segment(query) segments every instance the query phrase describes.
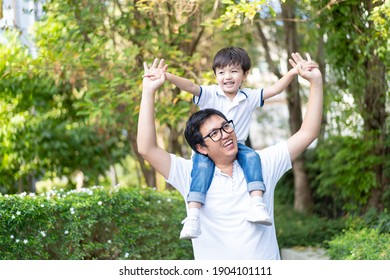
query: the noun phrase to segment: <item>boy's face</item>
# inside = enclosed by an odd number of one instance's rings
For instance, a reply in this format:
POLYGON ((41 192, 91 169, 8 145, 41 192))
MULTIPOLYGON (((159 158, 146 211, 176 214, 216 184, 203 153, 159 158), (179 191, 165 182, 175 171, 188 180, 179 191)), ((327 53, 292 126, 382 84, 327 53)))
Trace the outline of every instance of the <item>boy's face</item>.
POLYGON ((222 68, 216 68, 216 78, 217 82, 220 87, 224 92, 227 95, 233 95, 235 96, 239 89, 241 85, 245 80, 247 76, 248 73, 244 73, 240 65, 229 65, 222 68))

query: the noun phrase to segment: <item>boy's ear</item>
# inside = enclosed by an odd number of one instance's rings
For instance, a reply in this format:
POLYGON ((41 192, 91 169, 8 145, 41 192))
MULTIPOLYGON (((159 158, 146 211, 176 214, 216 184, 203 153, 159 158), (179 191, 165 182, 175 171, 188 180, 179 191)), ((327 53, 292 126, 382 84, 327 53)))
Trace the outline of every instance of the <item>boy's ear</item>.
POLYGON ((206 156, 207 156, 207 151, 206 147, 203 146, 199 144, 196 144, 196 150, 200 153, 206 156))
POLYGON ((240 88, 241 88, 246 80, 249 73, 249 69, 248 71, 244 72, 243 78, 241 84, 240 83, 240 88))

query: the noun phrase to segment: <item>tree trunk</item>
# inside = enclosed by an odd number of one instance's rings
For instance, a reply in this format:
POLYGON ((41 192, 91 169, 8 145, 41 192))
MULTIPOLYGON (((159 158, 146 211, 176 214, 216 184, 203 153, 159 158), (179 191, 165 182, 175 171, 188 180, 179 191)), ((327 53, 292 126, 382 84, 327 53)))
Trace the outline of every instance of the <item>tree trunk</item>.
POLYGON ((151 187, 157 187, 156 170, 151 167, 147 165, 145 161, 142 157, 138 152, 138 150, 136 142, 136 138, 133 136, 129 135, 128 137, 131 144, 133 150, 137 158, 141 168, 142 173, 145 179, 147 185, 151 187))
MULTIPOLYGON (((386 69, 383 63, 375 55, 374 57, 366 63, 367 82, 368 81, 365 91, 364 102, 366 110, 364 115, 363 115, 365 131, 368 132, 367 140, 376 143, 371 153, 381 159, 385 159, 386 153, 385 141, 387 136, 386 125, 387 116, 386 109, 386 69)), ((384 209, 384 201, 381 199, 389 183, 389 179, 385 171, 385 162, 381 160, 372 167, 376 177, 376 187, 372 189, 370 198, 366 208, 374 207, 380 211, 384 209)))
MULTIPOLYGON (((312 210, 313 200, 307 174, 305 168, 305 157, 302 155, 296 159, 293 164, 294 184, 294 209, 301 212, 309 212, 312 210)), ((298 80, 294 79, 287 89, 287 99, 289 114, 289 122, 291 134, 297 133, 302 123, 302 119, 301 102, 299 92, 298 80)), ((287 19, 295 19, 295 13, 292 4, 286 2, 282 4, 282 14, 284 19, 284 28, 285 32, 287 53, 290 54, 299 50, 297 30, 295 22, 287 19)), ((290 66, 289 62, 286 63, 290 66)))
MULTIPOLYGON (((367 205, 367 209, 372 207, 382 211, 385 207, 385 201, 383 200, 384 194, 389 187, 390 180, 385 170, 385 165, 386 155, 389 151, 385 144, 388 131, 386 125, 388 115, 386 111, 386 96, 388 93, 388 84, 386 80, 386 67, 376 53, 374 49, 370 49, 372 54, 366 62, 365 65, 366 81, 367 81, 364 93, 364 110, 363 112, 364 128, 367 133, 365 137, 369 137, 368 141, 373 141, 375 145, 370 153, 376 156, 379 160, 373 167, 376 179, 375 186, 371 191, 371 195, 367 205)), ((381 1, 375 2, 367 2, 365 3, 367 11, 371 12, 377 5, 382 5, 381 1)), ((369 21, 369 30, 373 29, 373 23, 369 21)))

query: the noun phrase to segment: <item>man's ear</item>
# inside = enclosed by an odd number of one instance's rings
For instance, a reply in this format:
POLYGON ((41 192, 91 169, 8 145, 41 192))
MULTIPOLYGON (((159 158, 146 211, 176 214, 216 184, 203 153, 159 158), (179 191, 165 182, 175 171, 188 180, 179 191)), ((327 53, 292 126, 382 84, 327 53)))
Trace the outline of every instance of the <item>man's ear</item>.
POLYGON ((196 144, 196 150, 200 153, 206 156, 207 156, 207 151, 206 147, 203 146, 199 144, 196 144))

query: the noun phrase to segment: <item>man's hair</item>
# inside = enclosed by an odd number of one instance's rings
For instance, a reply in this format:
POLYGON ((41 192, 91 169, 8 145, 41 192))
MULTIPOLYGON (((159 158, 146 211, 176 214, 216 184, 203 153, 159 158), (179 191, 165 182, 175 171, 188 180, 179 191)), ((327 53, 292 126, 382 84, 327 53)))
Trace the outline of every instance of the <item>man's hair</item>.
POLYGON ((204 139, 200 132, 200 128, 205 122, 207 120, 214 115, 220 116, 227 121, 227 119, 224 114, 219 111, 214 109, 208 108, 209 109, 204 109, 197 112, 191 115, 186 124, 185 132, 184 133, 186 141, 195 152, 199 153, 196 148, 196 145, 199 144, 205 147, 206 145, 204 139))
POLYGON ((249 56, 247 52, 243 49, 239 47, 228 47, 220 50, 215 55, 212 67, 215 74, 216 74, 216 69, 219 68, 223 68, 230 65, 237 65, 241 66, 242 69, 244 73, 245 73, 250 70, 251 66, 251 61, 249 56))

